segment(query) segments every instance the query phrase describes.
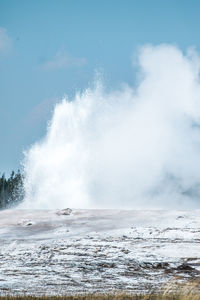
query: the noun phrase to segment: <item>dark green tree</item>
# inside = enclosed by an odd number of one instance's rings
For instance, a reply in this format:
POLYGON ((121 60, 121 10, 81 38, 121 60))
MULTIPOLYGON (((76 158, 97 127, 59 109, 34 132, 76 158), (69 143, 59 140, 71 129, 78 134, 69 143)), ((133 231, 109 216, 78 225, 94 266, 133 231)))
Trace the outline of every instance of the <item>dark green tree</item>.
POLYGON ((2 209, 10 207, 15 206, 21 202, 23 201, 24 195, 24 180, 23 176, 20 172, 19 169, 17 173, 13 171, 8 179, 7 180, 4 173, 0 178, 0 209, 2 209))

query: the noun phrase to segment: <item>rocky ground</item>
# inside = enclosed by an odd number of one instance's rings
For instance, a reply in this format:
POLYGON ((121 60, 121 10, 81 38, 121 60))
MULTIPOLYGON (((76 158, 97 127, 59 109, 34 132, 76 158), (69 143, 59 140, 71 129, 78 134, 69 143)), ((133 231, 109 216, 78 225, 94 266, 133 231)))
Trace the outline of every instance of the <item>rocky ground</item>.
POLYGON ((130 292, 158 292, 176 282, 182 282, 195 279, 200 277, 200 211, 131 211, 109 210, 68 210, 48 211, 9 210, 0 212, 0 294, 13 294, 56 295, 101 292, 125 291, 130 292))

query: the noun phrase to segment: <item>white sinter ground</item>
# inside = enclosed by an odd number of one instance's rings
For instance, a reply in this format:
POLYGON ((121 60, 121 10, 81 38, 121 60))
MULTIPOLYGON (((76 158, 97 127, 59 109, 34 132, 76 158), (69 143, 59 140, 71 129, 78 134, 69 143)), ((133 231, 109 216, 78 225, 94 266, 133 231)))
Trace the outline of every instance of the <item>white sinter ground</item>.
POLYGON ((122 210, 77 210, 9 210, 0 212, 0 294, 31 294, 40 295, 44 294, 53 295, 101 292, 112 292, 116 291, 141 292, 158 291, 174 281, 182 281, 199 277, 200 273, 200 210, 190 211, 144 211, 122 210))

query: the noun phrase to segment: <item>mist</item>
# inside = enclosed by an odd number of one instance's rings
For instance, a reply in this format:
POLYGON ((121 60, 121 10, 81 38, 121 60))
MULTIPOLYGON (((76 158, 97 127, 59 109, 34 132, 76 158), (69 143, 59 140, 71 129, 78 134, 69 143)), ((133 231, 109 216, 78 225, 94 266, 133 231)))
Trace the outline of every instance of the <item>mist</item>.
POLYGON ((49 122, 46 135, 43 139, 37 142, 26 151, 24 159, 25 185, 25 199, 22 206, 27 208, 48 209, 67 208, 117 208, 140 209, 185 209, 200 208, 200 84, 199 79, 200 61, 198 53, 191 48, 184 55, 176 46, 168 45, 162 45, 154 46, 148 45, 140 48, 137 60, 137 85, 132 86, 125 84, 121 85, 118 90, 108 92, 101 81, 97 80, 94 87, 88 88, 82 93, 77 93, 72 101, 66 98, 61 100, 55 107, 52 118, 49 122))

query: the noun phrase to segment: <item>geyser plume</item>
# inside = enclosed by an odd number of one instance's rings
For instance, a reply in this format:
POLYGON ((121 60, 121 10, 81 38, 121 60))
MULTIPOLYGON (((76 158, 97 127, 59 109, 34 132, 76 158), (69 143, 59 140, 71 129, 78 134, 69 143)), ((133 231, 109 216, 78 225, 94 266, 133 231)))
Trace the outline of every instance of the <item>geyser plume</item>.
POLYGON ((199 74, 200 62, 198 55, 193 51, 188 51, 186 56, 176 47, 167 45, 155 46, 147 46, 142 48, 139 55, 140 81, 136 88, 125 86, 117 91, 106 93, 100 83, 95 87, 75 96, 73 101, 63 100, 57 104, 45 138, 31 147, 25 156, 26 196, 23 206, 31 208, 59 208, 72 207, 76 208, 101 207, 144 208, 192 208, 200 206, 200 94, 199 74))

